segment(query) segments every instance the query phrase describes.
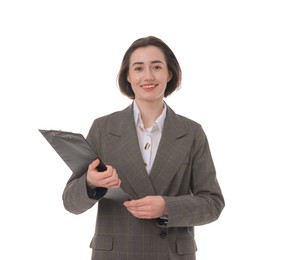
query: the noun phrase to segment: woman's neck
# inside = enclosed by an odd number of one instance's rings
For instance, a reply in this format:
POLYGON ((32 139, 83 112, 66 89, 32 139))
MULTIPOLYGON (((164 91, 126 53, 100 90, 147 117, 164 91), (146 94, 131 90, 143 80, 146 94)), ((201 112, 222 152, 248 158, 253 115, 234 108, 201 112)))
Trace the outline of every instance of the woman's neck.
POLYGON ((160 116, 163 110, 164 105, 164 101, 162 100, 158 102, 140 102, 136 100, 135 101, 140 111, 141 118, 143 122, 145 128, 147 128, 152 127, 157 118, 160 116))

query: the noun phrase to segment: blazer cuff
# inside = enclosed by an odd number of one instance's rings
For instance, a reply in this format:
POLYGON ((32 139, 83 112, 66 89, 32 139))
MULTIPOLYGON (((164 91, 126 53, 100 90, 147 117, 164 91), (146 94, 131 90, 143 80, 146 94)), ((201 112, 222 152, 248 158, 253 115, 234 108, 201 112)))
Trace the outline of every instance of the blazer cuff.
POLYGON ((87 183, 86 181, 87 193, 89 198, 91 199, 98 200, 102 198, 107 193, 108 189, 103 187, 91 188, 87 185, 87 183))

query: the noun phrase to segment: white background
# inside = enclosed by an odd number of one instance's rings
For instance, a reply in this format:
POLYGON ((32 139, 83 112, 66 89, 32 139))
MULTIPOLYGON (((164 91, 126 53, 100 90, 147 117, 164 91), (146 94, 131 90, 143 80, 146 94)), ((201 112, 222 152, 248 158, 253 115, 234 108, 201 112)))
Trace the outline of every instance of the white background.
POLYGON ((1 171, 0 200, 1 214, 0 233, 1 239, 0 260, 18 259, 41 260, 60 259, 79 260, 90 259, 91 251, 88 246, 95 227, 96 207, 81 215, 72 215, 63 208, 61 196, 66 182, 71 172, 36 129, 59 129, 87 134, 93 120, 98 117, 123 108, 130 104, 130 100, 121 95, 116 84, 116 78, 123 54, 132 42, 138 38, 154 34, 164 40, 175 53, 181 65, 183 73, 183 88, 165 100, 175 111, 202 124, 209 140, 219 179, 226 201, 226 206, 219 220, 211 224, 195 228, 199 260, 284 259, 283 245, 284 219, 283 206, 284 142, 283 138, 284 128, 283 124, 284 20, 282 1, 269 0, 207 1, 186 1, 148 0, 140 1, 124 0, 94 1, 32 0, 21 1, 5 0, 0 2, 0 73, 1 171))

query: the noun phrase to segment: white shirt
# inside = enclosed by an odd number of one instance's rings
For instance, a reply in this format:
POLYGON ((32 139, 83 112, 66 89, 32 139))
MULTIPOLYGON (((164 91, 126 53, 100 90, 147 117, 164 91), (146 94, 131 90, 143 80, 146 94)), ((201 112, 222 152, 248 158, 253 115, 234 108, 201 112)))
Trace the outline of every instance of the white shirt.
POLYGON ((148 128, 145 128, 143 122, 141 118, 140 111, 135 101, 134 102, 134 107, 133 105, 134 114, 134 118, 136 126, 139 143, 141 152, 145 165, 148 174, 150 174, 156 155, 161 137, 165 119, 166 117, 166 105, 164 102, 164 107, 162 112, 159 117, 155 120, 155 122, 152 127, 148 128))

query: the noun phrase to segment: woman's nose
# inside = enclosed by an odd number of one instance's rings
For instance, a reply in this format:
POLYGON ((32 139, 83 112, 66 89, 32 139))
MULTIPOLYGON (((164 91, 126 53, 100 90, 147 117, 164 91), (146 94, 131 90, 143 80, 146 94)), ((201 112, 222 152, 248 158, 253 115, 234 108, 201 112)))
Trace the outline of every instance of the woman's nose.
POLYGON ((152 70, 151 69, 151 68, 147 69, 145 71, 145 79, 148 80, 153 80, 154 78, 154 74, 152 70))

